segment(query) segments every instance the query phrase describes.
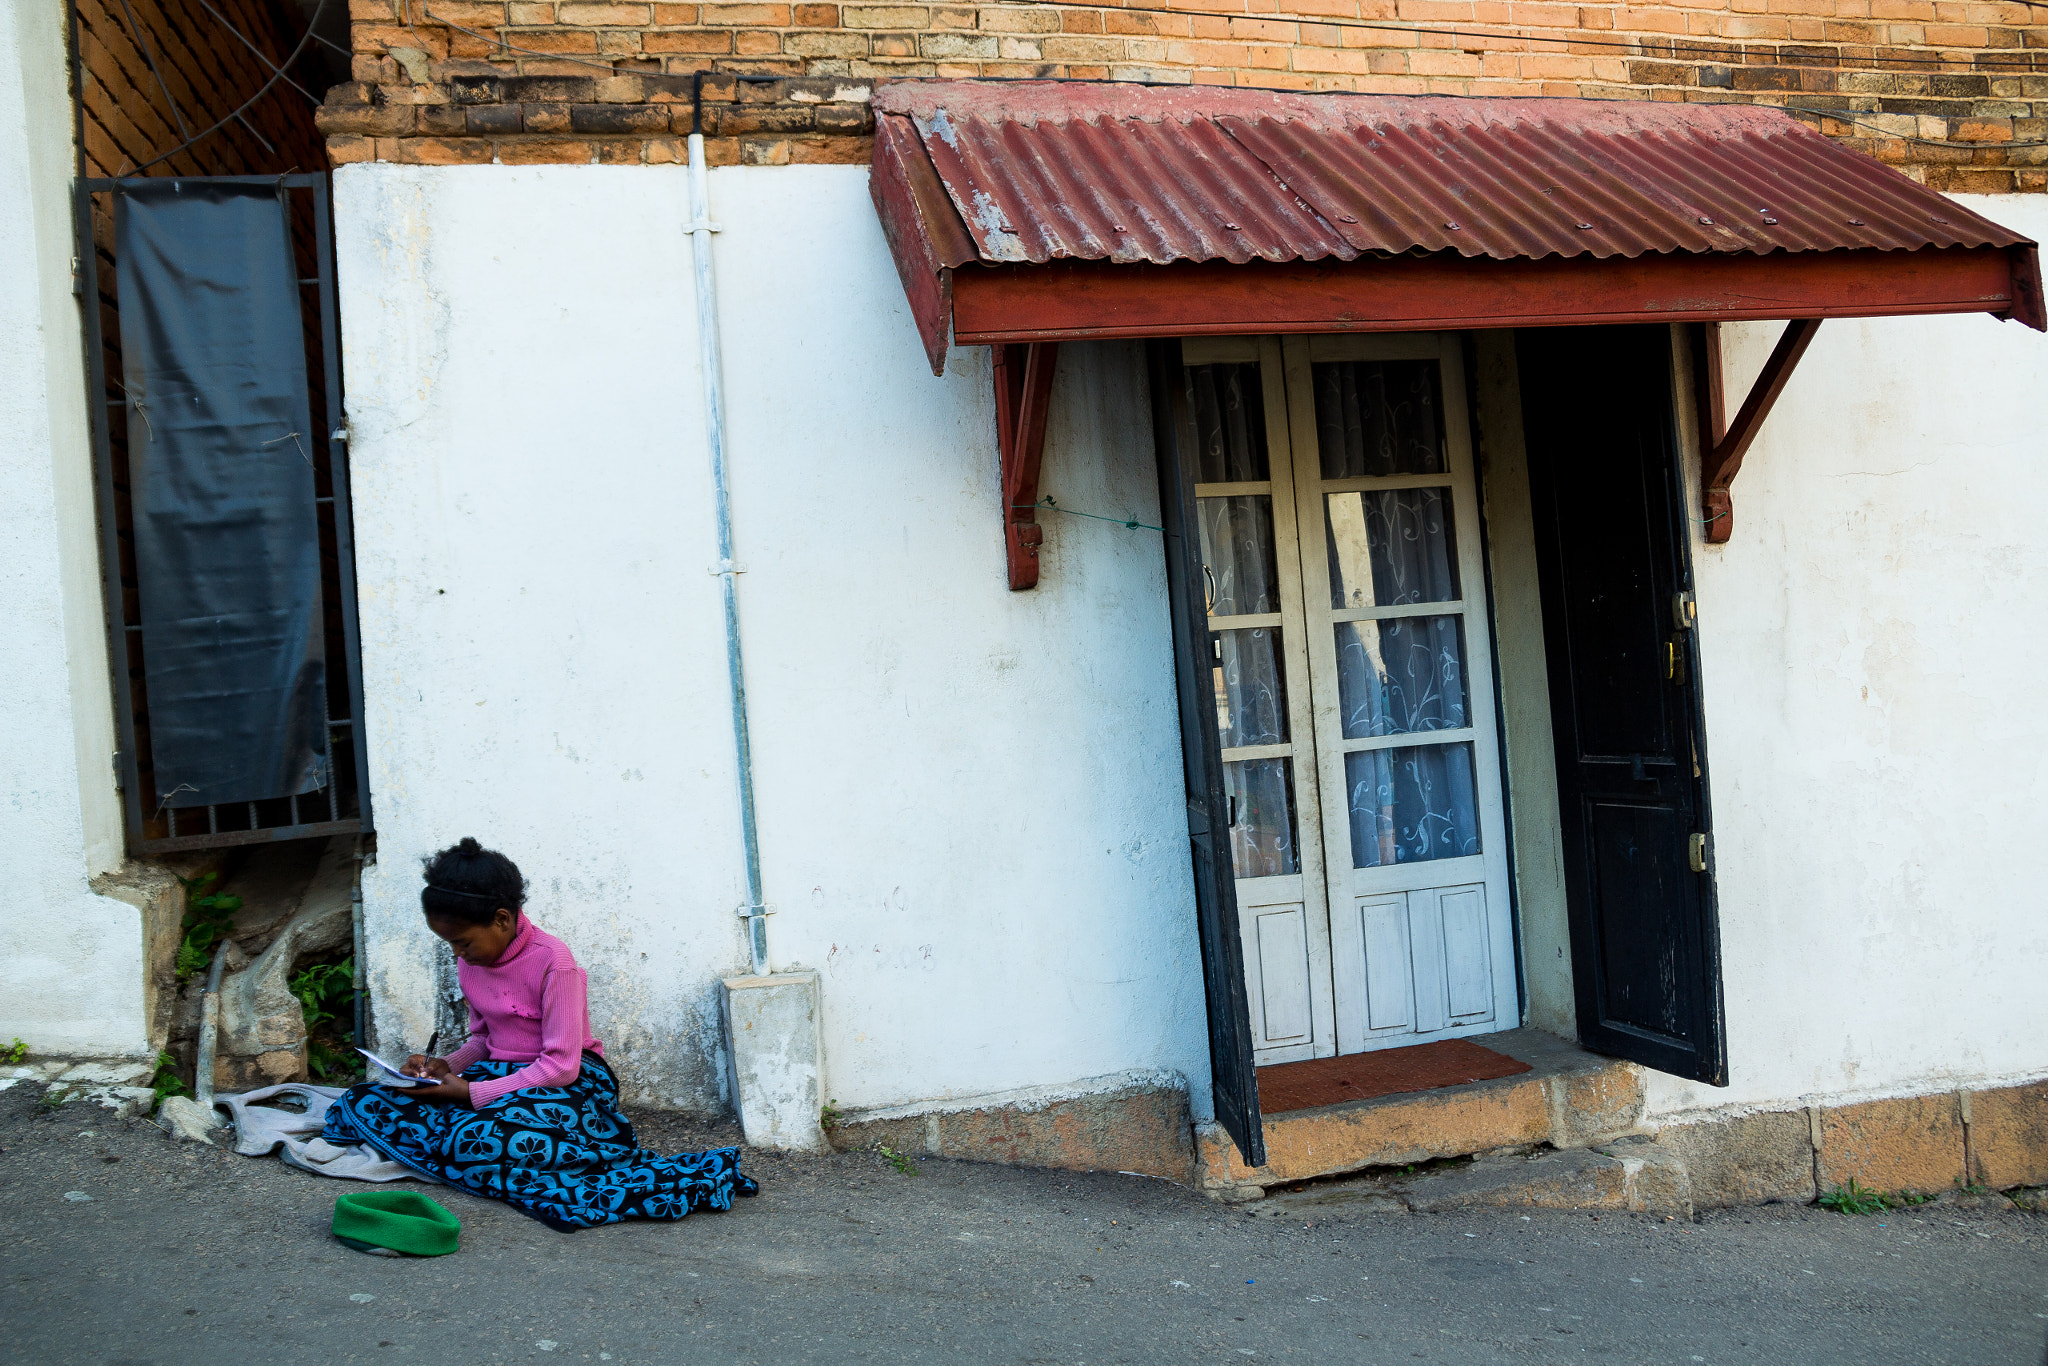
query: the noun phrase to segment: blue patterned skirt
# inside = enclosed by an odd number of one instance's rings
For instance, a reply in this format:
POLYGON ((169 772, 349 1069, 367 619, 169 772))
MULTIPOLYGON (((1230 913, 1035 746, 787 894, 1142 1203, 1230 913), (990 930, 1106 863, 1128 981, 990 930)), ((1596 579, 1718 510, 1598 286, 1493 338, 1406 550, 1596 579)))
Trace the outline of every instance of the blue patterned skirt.
MULTIPOLYGON (((734 1197, 755 1195, 759 1185, 740 1172, 737 1148, 666 1157, 638 1147, 630 1121, 617 1109, 617 1082, 602 1059, 586 1051, 578 1078, 565 1087, 519 1089, 478 1111, 456 1103, 423 1101, 400 1089, 365 1083, 352 1087, 328 1107, 323 1139, 338 1146, 363 1143, 431 1179, 504 1202, 557 1228, 571 1230, 637 1218, 678 1220, 697 1208, 730 1209, 734 1197)), ((507 1076, 522 1064, 484 1060, 465 1069, 461 1077, 474 1083, 507 1076)))

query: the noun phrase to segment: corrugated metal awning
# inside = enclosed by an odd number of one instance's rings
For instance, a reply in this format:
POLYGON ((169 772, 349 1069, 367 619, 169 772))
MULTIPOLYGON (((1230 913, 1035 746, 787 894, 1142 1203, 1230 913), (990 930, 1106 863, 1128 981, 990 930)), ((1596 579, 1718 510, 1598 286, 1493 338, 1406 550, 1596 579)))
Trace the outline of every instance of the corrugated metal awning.
POLYGON ((1549 99, 1365 96, 1067 82, 895 82, 877 91, 873 193, 936 372, 948 342, 1024 342, 1088 337, 1846 316, 1985 311, 2044 327, 2036 244, 1774 110, 1752 106, 1549 99))

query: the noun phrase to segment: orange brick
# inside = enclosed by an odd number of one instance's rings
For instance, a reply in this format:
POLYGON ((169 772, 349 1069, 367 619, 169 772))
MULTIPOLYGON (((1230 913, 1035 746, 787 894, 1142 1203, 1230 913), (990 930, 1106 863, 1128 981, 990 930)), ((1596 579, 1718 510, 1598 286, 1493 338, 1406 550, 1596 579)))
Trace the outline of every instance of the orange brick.
POLYGON ((507 6, 502 3, 473 3, 468 0, 429 0, 422 8, 430 12, 433 19, 440 22, 471 28, 492 28, 504 24, 507 19, 507 6))
POLYGON ((834 138, 792 139, 789 145, 789 160, 791 164, 868 164, 872 159, 872 137, 835 137, 834 138))
POLYGON ((1545 55, 1541 53, 1522 56, 1519 63, 1520 73, 1526 78, 1531 77, 1545 79, 1582 79, 1591 75, 1593 66, 1591 59, 1567 54, 1545 55))
POLYGON ((445 30, 430 27, 416 28, 398 25, 357 24, 352 29, 354 45, 359 52, 368 49, 387 51, 392 48, 409 48, 425 51, 430 58, 445 58, 447 54, 447 35, 445 30))
POLYGON ((839 20, 839 7, 833 4, 799 4, 793 8, 793 18, 796 25, 809 27, 837 27, 839 20))
POLYGON ((1415 74, 1429 76, 1451 76, 1471 77, 1482 75, 1482 64, 1478 57, 1459 52, 1420 50, 1409 57, 1409 70, 1415 74))
POLYGON ((1577 25, 1578 7, 1558 4, 1517 3, 1512 6, 1512 23, 1528 27, 1569 28, 1577 25))
POLYGON ((330 163, 336 166, 375 160, 375 139, 354 135, 338 135, 327 137, 327 150, 330 163))
POLYGON ((705 4, 700 8, 700 22, 711 25, 756 26, 787 26, 792 22, 788 5, 768 4, 705 4))
POLYGON ((557 3, 557 21, 564 24, 600 27, 644 27, 652 22, 651 5, 645 4, 605 3, 600 0, 579 0, 573 3, 557 3))
POLYGON ((757 31, 740 33, 736 36, 734 50, 737 55, 748 56, 759 56, 779 53, 781 49, 781 36, 773 32, 757 31))
POLYGON ((597 49, 597 34, 588 30, 552 30, 517 34, 513 41, 529 51, 548 53, 595 53, 597 49))
POLYGON ((597 159, 600 164, 641 164, 644 159, 643 143, 638 140, 625 141, 606 141, 597 145, 597 159))
POLYGON ((555 164, 589 164, 593 158, 593 147, 589 142, 553 140, 532 141, 504 141, 497 144, 498 161, 510 165, 555 164))
POLYGON ((730 31, 684 31, 678 32, 654 31, 644 34, 642 41, 643 49, 648 52, 668 53, 675 52, 710 53, 729 53, 732 47, 732 35, 730 31))
POLYGON ((1953 140, 1968 142, 2008 142, 2013 140, 2013 130, 2009 121, 1985 119, 1964 119, 1951 121, 1951 131, 1949 135, 1953 140))
POLYGON ((439 165, 489 164, 492 160, 492 143, 482 139, 417 138, 379 139, 380 147, 388 143, 395 147, 395 155, 385 158, 404 164, 439 165))

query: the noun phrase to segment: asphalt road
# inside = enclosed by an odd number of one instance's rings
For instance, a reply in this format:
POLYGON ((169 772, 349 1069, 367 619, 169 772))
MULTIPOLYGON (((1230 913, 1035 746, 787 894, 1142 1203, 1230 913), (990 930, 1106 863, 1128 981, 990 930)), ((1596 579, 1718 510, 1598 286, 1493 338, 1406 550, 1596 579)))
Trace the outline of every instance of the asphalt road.
MULTIPOLYGON (((1711 1214, 1693 1225, 1631 1216, 1509 1212, 1417 1216, 1282 1204, 1255 1218, 1157 1180, 928 1161, 907 1177, 873 1155, 748 1158, 765 1190, 730 1213, 561 1235, 494 1203, 426 1187, 464 1221, 461 1252, 430 1261, 363 1256, 333 1240, 326 1227, 340 1183, 226 1151, 174 1145, 145 1121, 122 1121, 83 1101, 39 1112, 33 1085, 0 1093, 0 1362, 289 1366, 341 1363, 1218 1362, 1277 1359, 1334 1363, 2026 1363, 2048 1363, 2048 1216, 1936 1206, 1864 1219, 1789 1206, 1711 1214)), ((731 1130, 643 1116, 642 1138, 669 1151, 730 1143, 731 1130)))

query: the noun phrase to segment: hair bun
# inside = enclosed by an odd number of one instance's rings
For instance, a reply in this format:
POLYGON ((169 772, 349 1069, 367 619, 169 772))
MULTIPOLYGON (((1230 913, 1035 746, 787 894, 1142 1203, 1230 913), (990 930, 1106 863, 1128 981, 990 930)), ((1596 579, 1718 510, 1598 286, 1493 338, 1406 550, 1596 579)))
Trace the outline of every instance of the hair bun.
POLYGON ((482 852, 482 848, 476 839, 472 837, 463 837, 458 844, 455 850, 460 854, 466 856, 474 856, 482 852))

